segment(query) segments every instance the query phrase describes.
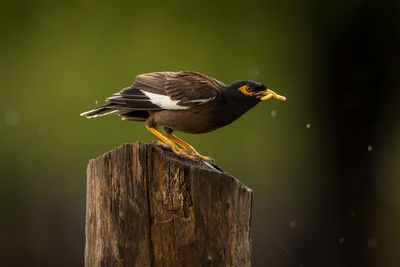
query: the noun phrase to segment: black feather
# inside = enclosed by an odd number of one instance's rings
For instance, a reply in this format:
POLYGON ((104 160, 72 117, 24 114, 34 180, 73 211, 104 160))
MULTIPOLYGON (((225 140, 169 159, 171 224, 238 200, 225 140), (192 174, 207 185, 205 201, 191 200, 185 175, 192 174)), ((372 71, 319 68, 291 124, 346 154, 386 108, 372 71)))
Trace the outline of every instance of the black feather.
POLYGON ((116 109, 135 110, 162 110, 163 108, 151 102, 149 98, 145 95, 143 93, 140 95, 131 95, 121 94, 105 99, 109 103, 108 106, 116 109))

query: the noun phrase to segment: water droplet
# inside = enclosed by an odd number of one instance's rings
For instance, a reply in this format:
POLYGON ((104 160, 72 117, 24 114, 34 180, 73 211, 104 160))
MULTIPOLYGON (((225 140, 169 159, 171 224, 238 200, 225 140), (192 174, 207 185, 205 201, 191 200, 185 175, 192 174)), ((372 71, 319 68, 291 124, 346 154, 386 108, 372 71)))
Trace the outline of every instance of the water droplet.
POLYGON ((296 228, 297 224, 296 221, 292 221, 289 223, 289 227, 293 229, 296 228))
POLYGON ((369 145, 367 149, 368 149, 369 152, 373 151, 372 150, 372 145, 369 145))
POLYGON ((95 104, 97 105, 98 104, 98 100, 95 100, 95 104))
POLYGON ((17 111, 13 110, 9 110, 5 113, 4 118, 5 122, 10 126, 15 127, 19 125, 21 120, 21 116, 20 115, 17 111))
POLYGON ((311 125, 310 123, 307 123, 306 126, 307 129, 310 129, 311 125))
POLYGON ((377 247, 378 243, 378 239, 376 238, 370 238, 368 241, 368 246, 369 248, 373 248, 377 247))
POLYGON ((271 113, 271 117, 276 117, 277 113, 277 111, 276 110, 272 110, 271 113))
POLYGON ((251 68, 248 70, 248 74, 249 78, 253 79, 257 79, 259 75, 260 71, 256 68, 251 68))
POLYGON ((344 237, 340 237, 338 241, 340 242, 338 243, 342 243, 341 244, 345 242, 345 238, 344 237))

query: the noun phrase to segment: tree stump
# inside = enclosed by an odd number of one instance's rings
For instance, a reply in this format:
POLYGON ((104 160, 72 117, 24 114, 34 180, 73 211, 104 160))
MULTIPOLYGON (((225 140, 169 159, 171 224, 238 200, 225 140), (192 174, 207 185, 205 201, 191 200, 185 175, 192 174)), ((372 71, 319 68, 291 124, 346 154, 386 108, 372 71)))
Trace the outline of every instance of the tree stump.
POLYGON ((87 188, 85 266, 250 266, 251 239, 250 234, 250 226, 252 199, 252 190, 230 175, 212 168, 199 161, 194 161, 181 158, 170 151, 150 143, 138 142, 134 144, 125 144, 89 162, 87 170, 87 188))

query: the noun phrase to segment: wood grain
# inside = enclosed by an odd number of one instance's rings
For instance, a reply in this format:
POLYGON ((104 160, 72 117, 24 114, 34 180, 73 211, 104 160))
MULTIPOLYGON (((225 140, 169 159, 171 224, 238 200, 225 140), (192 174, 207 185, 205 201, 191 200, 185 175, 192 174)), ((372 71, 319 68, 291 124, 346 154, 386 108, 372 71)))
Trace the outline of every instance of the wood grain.
POLYGON ((251 248, 250 225, 252 198, 252 190, 230 175, 211 168, 199 162, 183 159, 169 151, 150 143, 138 142, 134 144, 125 144, 89 162, 87 170, 87 199, 86 224, 85 266, 250 266, 250 254, 251 248))

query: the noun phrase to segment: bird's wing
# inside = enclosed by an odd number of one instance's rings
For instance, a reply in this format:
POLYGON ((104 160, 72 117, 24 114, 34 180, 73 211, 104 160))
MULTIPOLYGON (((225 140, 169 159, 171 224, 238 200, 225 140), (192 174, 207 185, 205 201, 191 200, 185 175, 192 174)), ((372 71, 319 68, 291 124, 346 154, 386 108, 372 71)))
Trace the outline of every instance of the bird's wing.
POLYGON ((111 97, 107 98, 107 102, 115 108, 131 110, 159 110, 164 109, 175 110, 186 109, 193 105, 200 105, 212 100, 220 94, 220 88, 224 84, 203 74, 192 72, 155 72, 153 73, 141 74, 136 77, 136 82, 131 86, 122 90, 111 97))
POLYGON ((200 73, 194 72, 175 72, 177 73, 172 73, 166 76, 165 85, 165 91, 167 95, 171 97, 172 100, 179 100, 178 105, 186 106, 203 104, 212 100, 218 96, 221 92, 220 88, 225 85, 223 83, 215 79, 200 73))

